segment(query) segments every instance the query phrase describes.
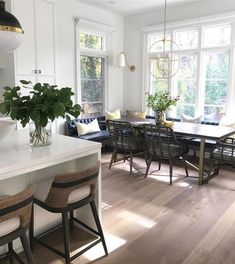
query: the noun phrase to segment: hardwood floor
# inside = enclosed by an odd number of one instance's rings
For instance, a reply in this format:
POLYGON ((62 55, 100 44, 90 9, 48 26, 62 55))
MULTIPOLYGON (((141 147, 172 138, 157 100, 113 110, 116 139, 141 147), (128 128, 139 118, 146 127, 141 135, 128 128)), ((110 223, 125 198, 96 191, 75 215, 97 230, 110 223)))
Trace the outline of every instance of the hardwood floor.
MULTIPOLYGON (((169 168, 167 164, 163 164, 161 171, 152 171, 158 167, 157 162, 153 162, 150 171, 151 175, 144 179, 145 163, 142 158, 134 158, 134 175, 129 175, 129 162, 120 162, 108 170, 108 166, 110 159, 110 153, 103 153, 102 158, 102 177, 103 225, 110 256, 102 258, 103 250, 101 245, 97 246, 72 263, 77 264, 93 263, 102 264, 215 264, 235 264, 235 170, 228 167, 221 169, 219 176, 211 180, 208 185, 199 186, 196 178, 185 178, 184 164, 178 163, 173 170, 174 179, 172 187, 169 184, 169 168)), ((37 264, 51 263, 56 264, 64 263, 57 256, 45 249, 37 246, 34 255, 37 264)), ((196 175, 196 171, 189 169, 189 175, 196 175)))

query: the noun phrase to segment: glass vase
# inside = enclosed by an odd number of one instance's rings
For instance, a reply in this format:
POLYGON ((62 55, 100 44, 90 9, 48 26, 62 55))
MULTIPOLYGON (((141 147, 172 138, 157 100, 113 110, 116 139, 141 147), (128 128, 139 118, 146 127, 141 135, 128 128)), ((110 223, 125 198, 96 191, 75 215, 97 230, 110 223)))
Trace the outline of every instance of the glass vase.
POLYGON ((163 124, 165 119, 165 112, 163 111, 158 110, 156 111, 155 112, 155 120, 156 124, 163 124))
POLYGON ((36 147, 48 146, 48 145, 52 144, 52 137, 51 126, 51 122, 48 122, 47 126, 46 127, 42 127, 37 125, 36 126, 34 122, 30 122, 32 123, 29 123, 29 128, 30 144, 31 146, 36 147))

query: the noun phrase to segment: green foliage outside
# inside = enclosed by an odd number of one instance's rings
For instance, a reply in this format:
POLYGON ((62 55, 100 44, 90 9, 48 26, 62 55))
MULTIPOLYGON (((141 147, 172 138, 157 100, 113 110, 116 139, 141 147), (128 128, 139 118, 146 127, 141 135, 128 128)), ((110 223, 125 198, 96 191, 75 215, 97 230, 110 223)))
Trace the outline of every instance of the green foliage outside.
POLYGON ((81 32, 80 35, 80 47, 82 48, 86 48, 102 50, 102 38, 101 36, 93 35, 81 32))
POLYGON ((66 88, 57 89, 55 84, 52 86, 47 83, 36 83, 32 88, 31 82, 22 80, 23 81, 19 81, 28 88, 32 90, 29 95, 25 96, 21 96, 20 92, 21 88, 18 86, 12 88, 10 87, 5 87, 3 97, 4 101, 0 105, 0 112, 4 114, 10 115, 11 119, 20 121, 20 122, 24 128, 31 120, 35 122, 35 127, 46 127, 49 120, 53 121, 59 117, 70 119, 69 115, 75 117, 79 116, 82 110, 80 105, 78 104, 73 105, 71 98, 74 94, 71 88, 65 87, 66 88))

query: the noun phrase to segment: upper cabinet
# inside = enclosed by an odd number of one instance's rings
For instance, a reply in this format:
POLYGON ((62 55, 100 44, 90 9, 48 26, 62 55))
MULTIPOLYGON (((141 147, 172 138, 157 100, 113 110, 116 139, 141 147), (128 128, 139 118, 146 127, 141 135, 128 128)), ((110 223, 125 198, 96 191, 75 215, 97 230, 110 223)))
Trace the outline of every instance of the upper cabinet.
POLYGON ((15 54, 15 63, 16 79, 18 83, 21 79, 33 81, 33 83, 38 82, 47 82, 51 84, 55 84, 55 70, 54 29, 54 3, 44 0, 34 0, 30 1, 26 0, 14 0, 14 13, 19 20, 24 30, 24 37, 22 45, 17 50, 15 54))

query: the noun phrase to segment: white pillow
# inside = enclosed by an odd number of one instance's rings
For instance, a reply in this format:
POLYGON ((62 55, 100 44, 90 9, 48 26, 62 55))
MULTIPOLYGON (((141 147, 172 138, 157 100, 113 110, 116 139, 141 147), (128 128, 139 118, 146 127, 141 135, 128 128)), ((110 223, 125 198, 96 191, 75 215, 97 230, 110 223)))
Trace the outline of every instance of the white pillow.
POLYGON ((93 121, 87 124, 82 123, 78 123, 76 124, 77 126, 77 131, 79 136, 87 134, 101 131, 98 123, 97 119, 94 119, 93 121))
POLYGON ((192 117, 185 114, 182 114, 181 120, 182 122, 195 123, 201 123, 201 116, 196 117, 192 117))

